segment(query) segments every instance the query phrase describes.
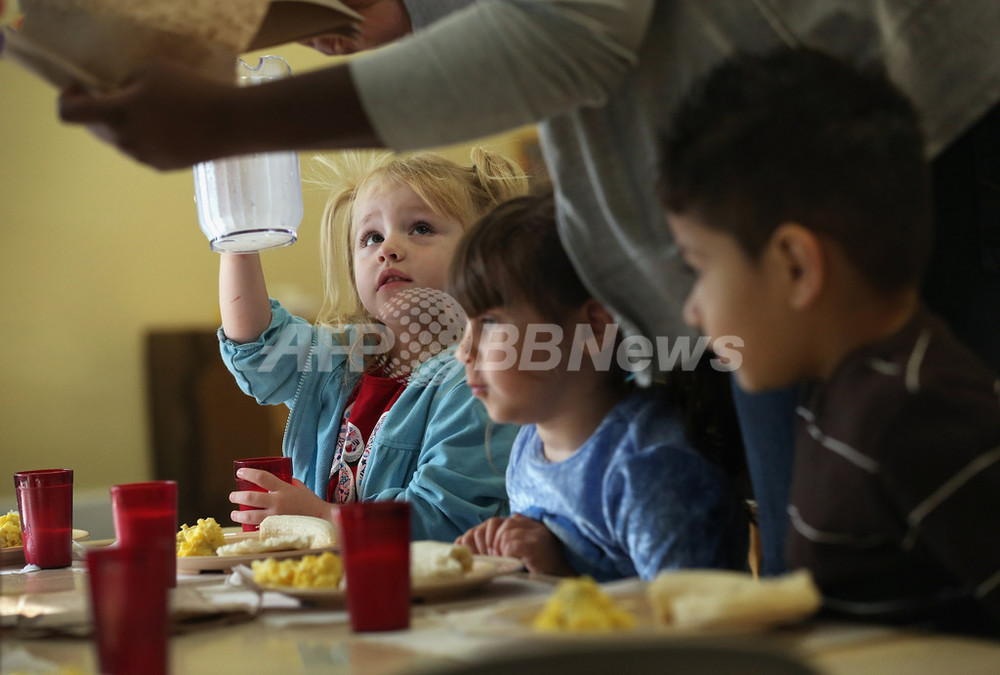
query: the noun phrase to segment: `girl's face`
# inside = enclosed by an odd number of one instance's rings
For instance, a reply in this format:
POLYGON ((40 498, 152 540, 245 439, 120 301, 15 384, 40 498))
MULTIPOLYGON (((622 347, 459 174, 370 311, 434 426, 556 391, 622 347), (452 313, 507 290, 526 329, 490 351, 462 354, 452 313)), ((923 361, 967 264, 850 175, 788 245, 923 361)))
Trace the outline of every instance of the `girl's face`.
POLYGON ((407 289, 426 288, 441 290, 445 287, 447 271, 457 245, 464 231, 462 222, 437 214, 407 185, 377 184, 360 193, 355 202, 352 223, 352 250, 355 284, 362 303, 368 312, 381 319, 387 315, 388 303, 396 294, 407 289))
POLYGON ((523 304, 509 307, 495 308, 467 321, 465 333, 455 357, 465 364, 467 382, 474 396, 483 402, 491 419, 497 422, 520 424, 543 424, 561 413, 560 406, 567 399, 565 374, 567 358, 566 352, 573 336, 566 334, 566 330, 542 317, 536 310, 523 304))

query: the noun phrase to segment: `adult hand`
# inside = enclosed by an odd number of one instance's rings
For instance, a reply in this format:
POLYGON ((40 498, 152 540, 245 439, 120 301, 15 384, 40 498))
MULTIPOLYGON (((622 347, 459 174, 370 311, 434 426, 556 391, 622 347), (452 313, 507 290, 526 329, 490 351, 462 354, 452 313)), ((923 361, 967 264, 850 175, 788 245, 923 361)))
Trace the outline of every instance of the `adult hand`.
POLYGON ((237 510, 231 511, 231 517, 234 522, 241 523, 258 524, 266 517, 272 515, 307 515, 331 520, 335 507, 319 498, 298 479, 292 484, 287 483, 270 472, 256 469, 240 468, 237 473, 238 477, 264 488, 268 492, 246 491, 232 491, 229 496, 231 503, 255 507, 255 510, 242 511, 237 510))
POLYGON ((160 64, 143 69, 121 88, 106 94, 89 94, 78 87, 68 87, 59 99, 60 115, 65 122, 86 124, 95 134, 133 158, 160 170, 183 168, 200 162, 226 156, 275 151, 384 147, 362 107, 346 64, 339 64, 300 75, 246 87, 216 82, 175 65, 160 64))
POLYGON ((496 533, 494 539, 495 554, 520 559, 530 573, 562 576, 573 576, 578 574, 567 561, 562 543, 542 522, 519 514, 515 514, 505 520, 496 533))
POLYGON ((469 547, 473 555, 499 555, 494 546, 494 541, 496 534, 506 519, 501 517, 494 517, 470 529, 456 539, 454 543, 469 547))
POLYGON ((328 55, 345 55, 373 48, 393 41, 413 31, 409 15, 402 0, 344 0, 344 4, 363 16, 364 20, 359 26, 359 32, 352 36, 335 34, 319 36, 300 41, 301 43, 328 55))
POLYGON ((140 70, 122 87, 108 93, 92 94, 75 85, 66 88, 59 97, 59 115, 64 122, 84 124, 97 136, 135 159, 162 170, 180 168, 226 153, 221 143, 222 133, 235 116, 237 87, 212 81, 174 65, 160 64, 140 70))

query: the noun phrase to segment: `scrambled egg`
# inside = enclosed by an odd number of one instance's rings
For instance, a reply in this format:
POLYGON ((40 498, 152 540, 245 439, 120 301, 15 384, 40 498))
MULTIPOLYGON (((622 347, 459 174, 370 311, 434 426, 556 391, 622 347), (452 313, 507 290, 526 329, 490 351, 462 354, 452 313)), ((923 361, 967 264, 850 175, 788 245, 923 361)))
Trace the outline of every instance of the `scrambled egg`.
POLYGON ((221 527, 212 517, 205 519, 198 518, 197 525, 193 527, 183 524, 177 535, 177 556, 212 556, 216 554, 216 549, 223 545, 225 541, 221 527))
POLYGON ((22 540, 19 513, 11 511, 7 514, 0 517, 0 547, 11 547, 22 546, 22 540))
POLYGON ((251 565, 254 573, 254 581, 261 586, 289 586, 299 588, 338 588, 343 575, 343 565, 340 557, 330 552, 326 552, 319 555, 307 555, 299 559, 277 559, 271 558, 261 561, 253 561, 251 565))
POLYGON ((591 577, 579 577, 561 581, 541 611, 534 619, 533 626, 535 630, 549 632, 563 631, 574 632, 607 632, 616 630, 633 628, 636 624, 636 617, 615 605, 611 597, 604 593, 591 577))

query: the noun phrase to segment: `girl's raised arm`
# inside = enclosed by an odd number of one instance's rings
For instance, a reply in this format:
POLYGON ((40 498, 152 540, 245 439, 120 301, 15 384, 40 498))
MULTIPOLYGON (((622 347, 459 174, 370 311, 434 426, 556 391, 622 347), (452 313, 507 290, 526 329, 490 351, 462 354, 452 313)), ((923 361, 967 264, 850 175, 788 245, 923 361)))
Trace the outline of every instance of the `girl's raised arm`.
POLYGON ((270 304, 259 254, 230 254, 222 253, 220 257, 219 299, 223 330, 227 338, 238 343, 244 343, 256 341, 271 322, 270 304))

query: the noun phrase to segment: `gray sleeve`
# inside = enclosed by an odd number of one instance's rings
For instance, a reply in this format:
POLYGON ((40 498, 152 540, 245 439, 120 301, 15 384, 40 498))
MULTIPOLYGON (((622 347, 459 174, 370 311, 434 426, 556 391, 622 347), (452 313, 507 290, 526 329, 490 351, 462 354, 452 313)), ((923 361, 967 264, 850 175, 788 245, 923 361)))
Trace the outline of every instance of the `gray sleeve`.
POLYGON ((655 0, 480 0, 447 16, 417 34, 381 50, 362 54, 351 61, 351 73, 366 112, 383 141, 395 151, 449 144, 496 133, 557 115, 579 106, 600 106, 631 67, 644 38, 655 0))
POLYGON ((476 2, 476 0, 403 0, 403 4, 408 12, 414 31, 424 28, 456 10, 461 9, 476 2))

